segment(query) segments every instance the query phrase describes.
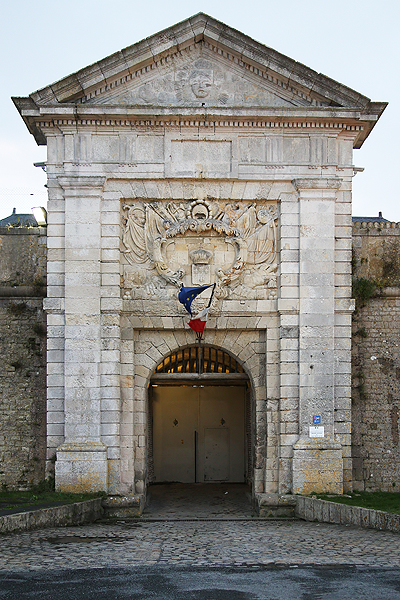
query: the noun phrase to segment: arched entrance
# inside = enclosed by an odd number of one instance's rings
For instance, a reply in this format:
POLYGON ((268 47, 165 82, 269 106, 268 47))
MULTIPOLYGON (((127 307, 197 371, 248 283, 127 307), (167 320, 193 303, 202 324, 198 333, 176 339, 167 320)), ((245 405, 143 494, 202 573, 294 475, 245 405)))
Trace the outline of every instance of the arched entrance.
POLYGON ((149 393, 151 426, 149 456, 150 482, 212 483, 223 482, 241 483, 249 480, 251 458, 250 395, 249 380, 241 365, 226 351, 208 346, 192 346, 172 353, 159 364, 151 380, 149 393))

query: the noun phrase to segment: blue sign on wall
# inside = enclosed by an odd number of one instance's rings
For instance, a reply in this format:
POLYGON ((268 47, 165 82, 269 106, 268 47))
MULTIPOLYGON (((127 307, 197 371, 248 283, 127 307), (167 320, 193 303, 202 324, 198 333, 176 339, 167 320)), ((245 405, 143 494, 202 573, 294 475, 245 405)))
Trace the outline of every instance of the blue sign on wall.
POLYGON ((313 418, 313 423, 321 423, 321 416, 317 415, 314 415, 313 418))

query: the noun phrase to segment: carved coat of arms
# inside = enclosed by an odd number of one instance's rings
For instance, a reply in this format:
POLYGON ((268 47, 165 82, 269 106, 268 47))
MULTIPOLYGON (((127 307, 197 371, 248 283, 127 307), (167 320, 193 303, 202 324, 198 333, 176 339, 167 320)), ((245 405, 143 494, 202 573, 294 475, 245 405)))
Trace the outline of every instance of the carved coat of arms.
POLYGON ((124 258, 123 295, 125 299, 138 298, 158 298, 168 300, 176 297, 176 290, 182 285, 205 285, 209 283, 216 283, 214 306, 222 299, 264 299, 276 297, 276 247, 277 203, 243 202, 224 202, 202 199, 190 201, 135 201, 123 204, 123 252, 124 258))

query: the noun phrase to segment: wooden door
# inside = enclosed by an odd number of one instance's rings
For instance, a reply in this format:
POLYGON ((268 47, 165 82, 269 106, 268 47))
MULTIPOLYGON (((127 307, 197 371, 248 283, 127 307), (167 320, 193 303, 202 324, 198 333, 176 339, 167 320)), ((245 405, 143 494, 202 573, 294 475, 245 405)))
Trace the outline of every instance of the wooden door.
POLYGON ((159 385, 152 388, 153 424, 153 449, 155 480, 159 482, 180 482, 184 483, 207 482, 245 482, 245 388, 241 386, 195 386, 185 385, 175 386, 159 385))

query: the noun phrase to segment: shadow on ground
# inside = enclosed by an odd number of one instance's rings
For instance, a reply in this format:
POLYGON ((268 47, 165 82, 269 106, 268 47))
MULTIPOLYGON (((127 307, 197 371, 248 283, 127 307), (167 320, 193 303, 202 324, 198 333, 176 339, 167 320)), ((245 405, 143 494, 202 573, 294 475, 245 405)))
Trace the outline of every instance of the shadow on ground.
POLYGON ((256 516, 251 500, 251 490, 249 485, 243 484, 225 484, 221 483, 197 484, 168 483, 149 486, 147 503, 142 517, 152 518, 191 519, 195 518, 208 519, 251 518, 256 516))

